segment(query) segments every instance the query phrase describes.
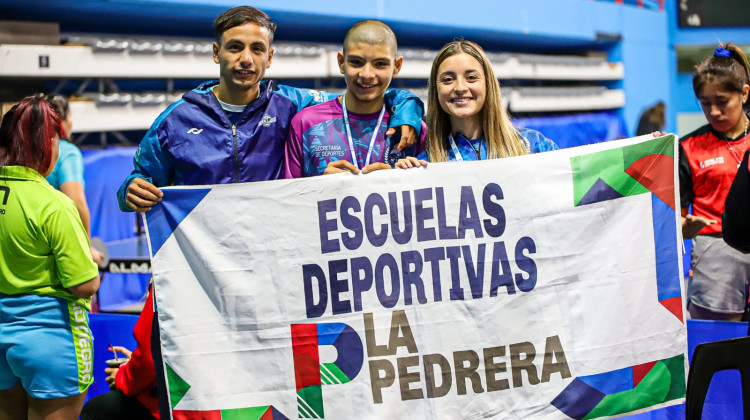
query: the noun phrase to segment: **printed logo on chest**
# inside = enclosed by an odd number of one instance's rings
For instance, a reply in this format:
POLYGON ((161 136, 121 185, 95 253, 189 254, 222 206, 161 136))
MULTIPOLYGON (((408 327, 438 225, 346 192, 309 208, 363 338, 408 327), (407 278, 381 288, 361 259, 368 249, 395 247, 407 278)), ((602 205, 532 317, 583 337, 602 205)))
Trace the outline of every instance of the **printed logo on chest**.
POLYGON ((321 158, 334 157, 340 158, 344 156, 346 152, 343 146, 339 145, 317 145, 312 147, 312 151, 314 155, 321 158))
POLYGON ((268 114, 264 114, 263 118, 259 121, 258 125, 261 126, 265 127, 269 127, 278 120, 277 119, 276 117, 272 117, 268 114))
POLYGON ((708 159, 699 162, 699 167, 702 169, 708 168, 708 167, 716 165, 725 163, 724 158, 723 156, 719 156, 712 158, 708 159))

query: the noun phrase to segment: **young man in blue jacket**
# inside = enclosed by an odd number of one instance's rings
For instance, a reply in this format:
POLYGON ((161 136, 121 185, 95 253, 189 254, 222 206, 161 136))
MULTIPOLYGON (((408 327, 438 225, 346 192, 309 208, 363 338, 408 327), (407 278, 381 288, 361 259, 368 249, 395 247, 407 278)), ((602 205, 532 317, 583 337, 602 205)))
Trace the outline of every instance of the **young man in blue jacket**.
MULTIPOLYGON (((117 192, 120 210, 146 212, 162 198, 158 187, 174 185, 203 185, 272 180, 280 177, 285 143, 291 120, 299 109, 326 101, 337 96, 318 91, 293 88, 262 80, 273 59, 272 41, 276 25, 265 12, 248 6, 239 6, 219 14, 214 23, 215 39, 213 57, 220 66, 220 81, 206 82, 169 107, 157 118, 141 143, 134 158, 134 170, 117 192)), ((401 148, 416 141, 424 106, 416 96, 406 91, 392 90, 385 95, 391 117, 389 127, 401 126, 401 148)))
MULTIPOLYGON (((220 67, 220 81, 206 82, 166 109, 155 121, 143 139, 134 157, 134 170, 118 190, 118 201, 122 211, 146 212, 161 200, 163 194, 158 187, 174 185, 206 185, 270 180, 280 178, 285 142, 292 118, 300 108, 328 101, 337 95, 277 85, 262 79, 273 58, 271 44, 276 26, 266 13, 248 6, 231 8, 219 15, 214 22, 215 38, 213 58, 220 67)), ((391 115, 389 127, 400 127, 401 141, 399 149, 416 143, 424 105, 415 95, 405 91, 391 90, 386 95, 386 104, 391 115)), ((155 366, 162 366, 158 333, 158 318, 154 317, 152 329, 152 354, 155 366)), ((114 412, 122 412, 122 406, 133 402, 118 400, 117 394, 109 393, 103 403, 114 412)), ((156 381, 159 395, 168 394, 162 369, 157 369, 156 381)), ((161 419, 171 418, 167 398, 159 398, 161 419)))

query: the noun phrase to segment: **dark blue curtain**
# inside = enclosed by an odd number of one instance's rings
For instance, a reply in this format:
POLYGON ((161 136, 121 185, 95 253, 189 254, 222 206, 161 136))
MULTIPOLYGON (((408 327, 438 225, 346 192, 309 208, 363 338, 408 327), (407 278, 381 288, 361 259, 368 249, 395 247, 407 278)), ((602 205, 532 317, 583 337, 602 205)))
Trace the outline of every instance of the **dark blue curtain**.
POLYGON ((520 128, 529 128, 539 131, 546 137, 554 141, 561 148, 572 147, 628 137, 624 119, 617 112, 597 112, 589 113, 565 115, 515 118, 513 123, 520 128))

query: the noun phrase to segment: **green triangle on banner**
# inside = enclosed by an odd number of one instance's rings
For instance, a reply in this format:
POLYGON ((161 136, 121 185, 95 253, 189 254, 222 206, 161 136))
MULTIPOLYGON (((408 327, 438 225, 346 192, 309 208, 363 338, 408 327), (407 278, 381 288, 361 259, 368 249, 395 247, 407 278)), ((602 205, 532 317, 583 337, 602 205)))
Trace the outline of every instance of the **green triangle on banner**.
POLYGON ((170 394, 171 408, 174 409, 190 388, 191 386, 174 371, 169 364, 165 363, 169 393, 170 394))
POLYGON ((269 406, 263 406, 259 407, 254 407, 235 409, 227 409, 221 410, 221 420, 258 420, 262 418, 264 414, 269 410, 269 406))
POLYGON ((629 146, 623 148, 623 153, 624 165, 626 168, 633 164, 636 161, 647 155, 662 154, 674 158, 674 144, 676 137, 672 134, 665 136, 641 143, 629 146))
MULTIPOLYGON (((597 187, 597 182, 602 183, 617 192, 620 196, 625 197, 650 192, 646 188, 625 172, 624 148, 601 151, 579 156, 570 157, 571 169, 573 174, 574 200, 574 205, 578 206, 591 189, 597 187)), ((613 194, 606 194, 600 199, 596 200, 588 199, 589 203, 612 199, 613 194)))
POLYGON ((662 362, 666 365, 670 372, 672 380, 669 393, 666 398, 667 401, 674 399, 686 397, 685 359, 684 353, 671 358, 662 360, 662 362))
POLYGON ((669 368, 663 361, 659 361, 654 365, 650 371, 635 388, 629 390, 611 394, 605 396, 601 402, 582 419, 585 420, 593 419, 603 417, 608 417, 631 412, 665 402, 679 397, 679 396, 669 394, 672 386, 672 372, 669 368))

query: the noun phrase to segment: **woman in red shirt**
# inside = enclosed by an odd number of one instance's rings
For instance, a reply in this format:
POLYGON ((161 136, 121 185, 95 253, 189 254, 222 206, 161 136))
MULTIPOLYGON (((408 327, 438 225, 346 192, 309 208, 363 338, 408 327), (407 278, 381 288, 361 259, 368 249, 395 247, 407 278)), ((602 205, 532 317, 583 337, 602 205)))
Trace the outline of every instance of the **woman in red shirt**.
POLYGON ((743 156, 750 146, 750 140, 747 135, 750 121, 747 114, 750 89, 750 65, 741 49, 729 43, 717 47, 713 55, 697 66, 693 78, 694 92, 701 105, 708 124, 685 136, 680 143, 679 175, 682 213, 683 235, 686 239, 695 237, 692 256, 693 274, 688 283, 688 307, 692 318, 724 320, 740 320, 747 302, 750 283, 750 258, 726 245, 722 239, 722 216, 726 197, 743 156), (692 215, 687 211, 692 204, 692 215))

